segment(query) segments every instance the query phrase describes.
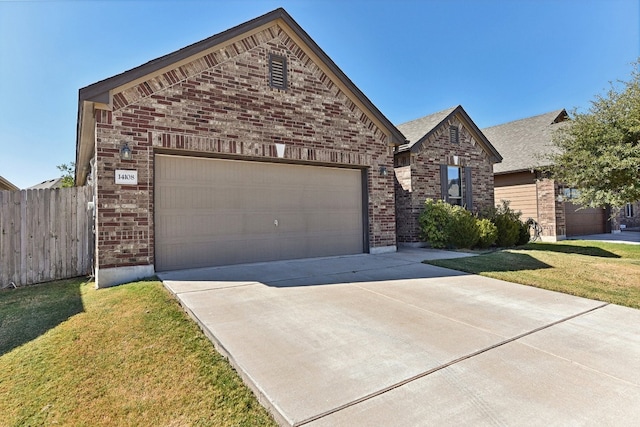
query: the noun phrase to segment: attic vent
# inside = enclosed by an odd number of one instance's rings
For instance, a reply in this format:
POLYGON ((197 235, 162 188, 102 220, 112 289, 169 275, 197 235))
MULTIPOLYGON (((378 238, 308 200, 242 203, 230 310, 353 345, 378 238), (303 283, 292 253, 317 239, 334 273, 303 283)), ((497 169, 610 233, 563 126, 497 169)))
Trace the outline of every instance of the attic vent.
POLYGON ((454 126, 451 126, 449 130, 450 134, 450 142, 456 144, 460 143, 459 142, 459 135, 458 128, 454 126))
POLYGON ((281 56, 274 55, 270 55, 269 60, 270 84, 271 87, 279 89, 287 89, 287 69, 286 58, 281 56))

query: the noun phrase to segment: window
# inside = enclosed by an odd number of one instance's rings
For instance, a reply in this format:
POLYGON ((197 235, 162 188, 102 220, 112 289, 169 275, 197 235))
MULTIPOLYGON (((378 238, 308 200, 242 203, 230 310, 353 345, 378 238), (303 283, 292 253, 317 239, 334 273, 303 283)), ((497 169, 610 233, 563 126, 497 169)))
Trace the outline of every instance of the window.
POLYGON ((633 217, 634 215, 634 207, 632 203, 627 203, 625 207, 625 217, 633 217))
POLYGON ((442 164, 440 167, 441 191, 442 199, 450 204, 462 206, 471 211, 473 204, 472 175, 472 167, 466 167, 450 166, 442 164))
POLYGON ((577 189, 573 188, 565 188, 562 190, 564 199, 570 201, 575 199, 579 197, 581 192, 577 189))
POLYGON ((450 204, 462 206, 462 189, 461 168, 453 166, 447 166, 447 200, 450 204))
POLYGON ((286 58, 282 56, 270 55, 269 58, 269 83, 271 87, 279 89, 287 89, 287 67, 286 58))
POLYGON ((460 143, 459 142, 459 132, 458 127, 452 126, 449 128, 450 136, 450 142, 456 144, 460 143))

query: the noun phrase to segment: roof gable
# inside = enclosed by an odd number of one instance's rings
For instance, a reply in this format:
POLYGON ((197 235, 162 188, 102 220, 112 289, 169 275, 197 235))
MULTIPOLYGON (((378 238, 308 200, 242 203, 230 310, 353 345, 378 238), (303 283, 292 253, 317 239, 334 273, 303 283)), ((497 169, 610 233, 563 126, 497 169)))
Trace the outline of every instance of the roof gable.
POLYGON ((561 109, 539 115, 506 123, 483 129, 483 132, 504 157, 503 163, 494 165, 494 174, 504 173, 528 170, 549 165, 540 157, 546 154, 551 153, 554 149, 552 138, 554 131, 567 122, 568 116, 565 109, 561 109))
POLYGON ((337 96, 347 100, 348 107, 353 111, 359 110, 364 120, 374 125, 384 134, 391 145, 398 145, 405 142, 404 136, 355 85, 293 19, 284 9, 280 8, 264 15, 174 52, 148 62, 138 67, 80 89, 79 94, 78 125, 76 148, 76 180, 81 186, 86 179, 89 168, 89 161, 93 157, 94 123, 94 110, 120 108, 138 97, 148 96, 165 85, 175 84, 201 69, 211 68, 266 41, 265 33, 273 36, 273 31, 283 31, 296 47, 295 54, 316 65, 325 82, 337 96), (147 81, 156 76, 162 76, 155 80, 161 87, 150 87, 147 81))
POLYGON ((474 135, 476 139, 488 154, 494 163, 502 161, 502 157, 499 152, 486 137, 475 124, 460 104, 458 105, 424 117, 398 125, 398 127, 406 136, 408 143, 402 145, 397 148, 397 152, 403 152, 408 151, 415 152, 419 151, 423 143, 428 140, 431 134, 456 115, 474 135))

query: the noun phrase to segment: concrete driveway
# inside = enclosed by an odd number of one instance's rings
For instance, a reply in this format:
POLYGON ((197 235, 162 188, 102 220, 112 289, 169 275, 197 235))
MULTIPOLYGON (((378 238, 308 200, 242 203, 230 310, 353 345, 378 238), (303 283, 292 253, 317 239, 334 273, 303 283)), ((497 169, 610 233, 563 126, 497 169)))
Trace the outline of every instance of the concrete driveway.
POLYGON ((497 425, 638 425, 640 418, 640 311, 422 264, 424 258, 449 256, 453 253, 415 249, 395 253, 287 261, 163 273, 159 275, 164 282, 265 405, 282 425, 335 426, 497 425))

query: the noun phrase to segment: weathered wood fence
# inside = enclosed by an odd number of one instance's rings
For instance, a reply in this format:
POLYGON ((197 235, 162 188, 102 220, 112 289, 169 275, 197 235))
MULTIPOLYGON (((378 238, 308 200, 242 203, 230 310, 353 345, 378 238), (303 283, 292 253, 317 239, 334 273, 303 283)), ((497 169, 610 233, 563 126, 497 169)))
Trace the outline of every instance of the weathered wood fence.
POLYGON ((92 187, 80 187, 14 191, 0 191, 0 289, 13 285, 18 286, 86 275, 91 272, 93 248, 92 219, 93 213, 88 207, 87 203, 92 200, 92 187))

